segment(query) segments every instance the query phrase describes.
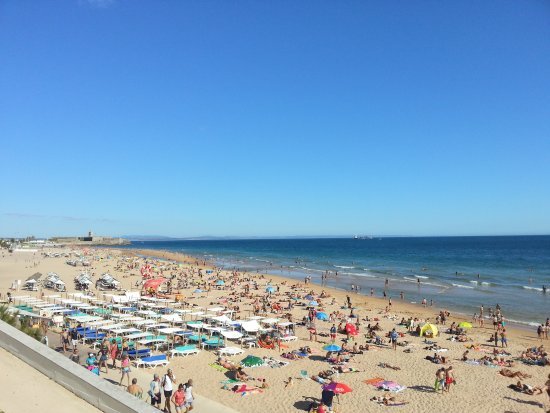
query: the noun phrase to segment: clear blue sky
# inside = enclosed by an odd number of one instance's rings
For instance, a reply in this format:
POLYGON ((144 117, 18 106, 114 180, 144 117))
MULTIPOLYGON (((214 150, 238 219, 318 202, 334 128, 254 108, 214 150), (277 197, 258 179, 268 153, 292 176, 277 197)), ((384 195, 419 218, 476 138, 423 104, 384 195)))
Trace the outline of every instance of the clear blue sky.
POLYGON ((185 1, 77 0, 31 1, 7 0, 0 2, 0 157, 3 175, 0 208, 0 236, 81 234, 89 230, 102 234, 156 234, 172 236, 227 235, 307 235, 366 234, 387 235, 550 234, 550 3, 546 1, 289 1, 185 1))

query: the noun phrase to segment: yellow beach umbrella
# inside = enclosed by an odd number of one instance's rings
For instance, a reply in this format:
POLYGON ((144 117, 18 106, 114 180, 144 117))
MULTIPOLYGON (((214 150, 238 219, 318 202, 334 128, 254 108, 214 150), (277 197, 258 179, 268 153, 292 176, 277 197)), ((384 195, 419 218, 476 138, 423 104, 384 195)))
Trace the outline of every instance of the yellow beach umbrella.
POLYGON ((468 322, 465 321, 458 324, 459 329, 460 328, 472 328, 472 324, 468 322))
POLYGON ((433 337, 434 337, 438 335, 438 327, 433 324, 427 323, 422 326, 420 332, 420 336, 426 335, 426 333, 431 333, 433 337))

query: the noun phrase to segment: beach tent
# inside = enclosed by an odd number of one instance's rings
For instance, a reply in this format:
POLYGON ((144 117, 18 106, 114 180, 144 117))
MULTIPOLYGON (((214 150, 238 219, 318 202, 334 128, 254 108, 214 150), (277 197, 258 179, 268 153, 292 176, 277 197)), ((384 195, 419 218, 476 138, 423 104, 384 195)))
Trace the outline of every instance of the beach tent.
POLYGON ((426 333, 431 333, 433 337, 437 336, 438 334, 438 330, 437 326, 434 325, 429 323, 427 323, 422 326, 420 332, 420 336, 426 335, 426 333))
POLYGON ((226 283, 222 280, 220 279, 216 281, 216 286, 224 286, 225 284, 226 283))
POLYGON ((147 291, 152 288, 155 292, 159 287, 160 285, 167 281, 167 279, 165 278, 153 278, 155 279, 150 279, 146 281, 143 285, 143 290, 147 291))
POLYGON ((276 292, 276 288, 272 286, 268 286, 265 291, 269 293, 273 293, 276 292))

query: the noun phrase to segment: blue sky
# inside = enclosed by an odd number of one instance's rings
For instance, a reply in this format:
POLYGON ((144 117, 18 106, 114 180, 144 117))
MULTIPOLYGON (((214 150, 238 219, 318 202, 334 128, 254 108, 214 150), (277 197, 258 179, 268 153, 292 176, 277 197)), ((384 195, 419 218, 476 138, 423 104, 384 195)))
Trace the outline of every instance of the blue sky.
POLYGON ((0 157, 3 173, 0 209, 0 236, 82 234, 89 230, 102 234, 157 234, 171 236, 229 235, 325 235, 348 234, 407 235, 550 234, 550 4, 546 1, 421 2, 215 1, 67 0, 32 2, 9 0, 0 3, 0 157))

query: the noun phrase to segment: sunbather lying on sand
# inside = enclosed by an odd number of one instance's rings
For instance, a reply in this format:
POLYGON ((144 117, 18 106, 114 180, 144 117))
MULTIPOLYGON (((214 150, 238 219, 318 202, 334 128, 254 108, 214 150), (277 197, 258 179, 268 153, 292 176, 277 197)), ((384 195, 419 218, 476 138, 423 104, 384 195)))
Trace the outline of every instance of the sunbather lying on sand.
POLYGON ((508 387, 518 392, 524 393, 529 395, 542 394, 543 390, 539 387, 534 387, 526 384, 522 384, 519 380, 516 384, 510 384, 508 387))
POLYGON ((387 395, 383 396, 376 396, 369 399, 383 405, 390 406, 404 405, 410 403, 404 401, 398 400, 394 397, 392 396, 387 395))
POLYGON ((399 367, 390 365, 386 363, 379 363, 379 367, 385 368, 389 368, 395 370, 401 370, 401 368, 399 367))
POLYGON ((506 368, 499 371, 500 374, 506 377, 515 378, 525 379, 526 378, 531 378, 532 376, 528 374, 523 373, 519 371, 514 372, 511 370, 506 368))
POLYGON ((240 384, 242 385, 236 385, 231 388, 232 391, 236 393, 245 393, 243 392, 250 393, 261 393, 264 391, 260 388, 255 386, 249 386, 245 384, 240 384))

